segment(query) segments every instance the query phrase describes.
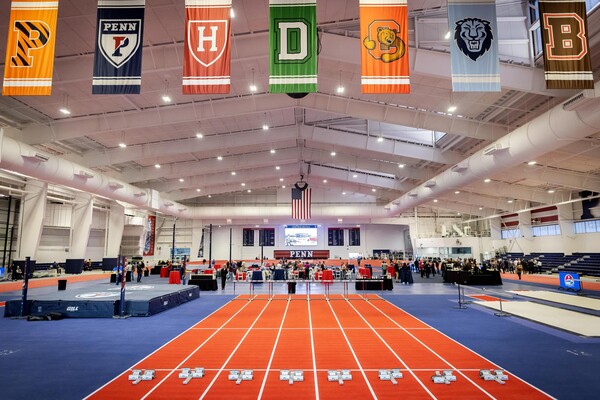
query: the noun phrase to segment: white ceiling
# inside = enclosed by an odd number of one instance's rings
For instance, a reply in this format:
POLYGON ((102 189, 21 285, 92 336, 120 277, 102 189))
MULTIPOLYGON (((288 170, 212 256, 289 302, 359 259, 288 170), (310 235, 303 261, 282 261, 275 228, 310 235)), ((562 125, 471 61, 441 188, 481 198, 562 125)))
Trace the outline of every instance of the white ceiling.
MULTIPOLYGON (((383 206, 575 94, 571 91, 546 91, 542 71, 530 57, 525 1, 498 0, 502 92, 496 93, 451 93, 445 0, 409 0, 410 26, 411 95, 365 95, 360 93, 359 21, 358 0, 318 0, 317 11, 322 47, 319 59, 318 92, 298 101, 282 94, 268 94, 268 0, 233 0, 231 88, 229 95, 182 95, 181 90, 184 25, 184 0, 146 0, 142 86, 140 95, 106 96, 91 94, 91 85, 97 0, 60 0, 53 92, 49 97, 0 97, 0 125, 10 137, 139 187, 159 190, 165 197, 187 205, 224 204, 231 206, 281 200, 276 191, 297 181, 301 173, 308 174, 307 181, 329 202, 359 201, 383 206), (73 114, 65 118, 58 109, 67 104, 73 114), (160 97, 167 92, 173 98, 172 104, 164 104, 160 97), (448 105, 457 104, 455 115, 447 114, 448 105), (335 92, 340 82, 346 87, 343 96, 335 92), (259 87, 255 94, 248 89, 252 81, 259 87), (262 131, 265 122, 271 129, 262 131)), ((420 206, 484 216, 521 207, 552 203, 556 197, 545 194, 550 187, 566 194, 583 189, 600 190, 600 142, 598 134, 541 156, 534 167, 525 164, 489 175, 496 185, 473 184, 461 189, 460 196, 450 193, 436 203, 425 203, 420 206), (523 202, 506 204, 507 195, 523 202)), ((0 53, 4 55, 10 2, 0 3, 0 53)), ((593 15, 591 45, 594 64, 600 64, 598 15, 593 15)))

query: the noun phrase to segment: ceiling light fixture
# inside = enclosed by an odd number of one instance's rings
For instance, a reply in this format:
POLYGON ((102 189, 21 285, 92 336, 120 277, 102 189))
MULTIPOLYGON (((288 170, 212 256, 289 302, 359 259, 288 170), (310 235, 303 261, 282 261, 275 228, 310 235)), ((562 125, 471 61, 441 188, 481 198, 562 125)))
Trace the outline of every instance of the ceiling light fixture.
POLYGON ((514 203, 513 202, 513 200, 508 200, 507 202, 510 204, 514 203))
POLYGON ((184 182, 184 178, 179 178, 179 182, 184 182))
POLYGON ((491 180, 490 178, 486 178, 485 180, 484 178, 484 183, 488 183, 492 181, 491 180))
POLYGON ((286 185, 282 185, 282 188, 285 189, 286 187, 286 185))
POLYGON ((223 159, 223 157, 221 156, 217 156, 217 160, 222 161, 223 159))
POLYGON ((380 135, 377 139, 377 142, 382 143, 384 140, 385 139, 381 136, 380 135))
POLYGON ((276 150, 275 149, 271 149, 270 152, 271 154, 275 154, 276 152, 276 150))
POLYGON ((336 89, 337 94, 343 94, 345 90, 344 86, 342 85, 341 74, 341 70, 339 70, 339 74, 338 85, 336 89))
POLYGON ((252 93, 255 93, 257 91, 257 87, 255 83, 255 71, 253 67, 252 72, 252 82, 249 87, 249 88, 252 93))
POLYGON ((457 106, 454 105, 450 105, 447 110, 449 114, 450 113, 454 113, 457 109, 457 106))
POLYGON ((201 190, 202 189, 198 188, 197 187, 196 192, 200 192, 201 190))
POLYGON ((155 164, 155 166, 154 164, 155 168, 159 169, 160 167, 161 169, 161 165, 159 164, 155 164))
POLYGON ((352 174, 354 175, 351 177, 356 178, 359 176, 357 174, 352 174))
POLYGON ((61 107, 59 110, 62 114, 66 115, 70 115, 71 114, 70 110, 65 107, 61 107))
POLYGON ((265 131, 269 130, 269 126, 267 118, 267 114, 265 112, 264 117, 264 119, 262 127, 263 130, 265 131))
POLYGON ((436 199, 434 199, 433 202, 436 203, 439 201, 436 199))
POLYGON ((333 150, 330 154, 332 155, 330 156, 336 156, 336 152, 334 151, 333 150))
POLYGON ((444 38, 445 40, 449 40, 451 36, 451 31, 449 31, 445 34, 444 38))
POLYGON ((249 189, 248 188, 247 193, 251 193, 252 191, 253 190, 249 189))
POLYGON ((282 182, 284 181, 284 178, 279 178, 279 181, 282 182))
POLYGON ((453 193, 457 194, 460 194, 460 191, 456 191, 453 193))
POLYGON ((527 164, 530 166, 533 166, 537 164, 537 161, 531 160, 533 161, 529 161, 527 164))
POLYGON ((231 171, 231 175, 234 176, 236 175, 236 172, 235 171, 231 171))
POLYGON ((241 184, 242 187, 246 186, 246 185, 243 181, 241 184))
POLYGON ((342 192, 342 195, 346 195, 346 192, 342 192))
POLYGON ((196 137, 199 139, 203 138, 203 134, 199 132, 197 134, 196 132, 196 137))
POLYGON ((280 170, 282 168, 280 166, 276 166, 275 168, 276 170, 280 170))
POLYGON ((117 145, 121 148, 126 148, 127 146, 126 144, 121 142, 122 143, 120 143, 117 145))
POLYGON ((374 188, 372 188, 372 192, 376 192, 376 189, 374 188))
POLYGON ((327 180, 325 179, 324 178, 323 183, 327 183, 327 180))
POLYGON ((65 115, 70 115, 71 113, 71 112, 68 105, 68 96, 65 92, 63 95, 63 103, 61 107, 59 108, 59 112, 60 112, 65 115))
POLYGON ((554 189, 550 189, 546 191, 548 192, 547 193, 551 194, 555 193, 555 190, 554 189))
POLYGON ((401 169, 405 167, 405 164, 398 164, 398 167, 401 169))

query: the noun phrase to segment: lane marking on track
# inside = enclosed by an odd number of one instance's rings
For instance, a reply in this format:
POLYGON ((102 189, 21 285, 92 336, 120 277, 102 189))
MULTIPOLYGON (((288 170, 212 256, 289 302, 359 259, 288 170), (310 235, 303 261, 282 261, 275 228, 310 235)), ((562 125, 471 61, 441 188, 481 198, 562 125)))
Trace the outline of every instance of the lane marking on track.
POLYGON ((349 348, 353 356, 368 387, 372 395, 374 400, 378 399, 366 375, 365 371, 362 366, 344 330, 330 302, 327 302, 328 305, 338 325, 341 332, 344 337, 349 348))
POLYGON ((266 372, 257 399, 260 400, 262 396, 266 383, 268 376, 276 350, 281 334, 282 330, 288 310, 290 303, 288 299, 286 306, 282 319, 273 348, 266 370, 266 372))
POLYGON ((247 330, 243 337, 242 337, 237 345, 233 350, 229 356, 225 361, 213 379, 202 394, 199 399, 201 400, 205 397, 229 362, 236 352, 240 347, 246 338, 252 330, 254 326, 271 303, 271 301, 267 300, 265 305, 261 311, 247 330))
MULTIPOLYGON (((496 400, 496 398, 475 382, 463 373, 447 360, 437 353, 432 349, 411 333, 404 329, 405 332, 424 347, 441 360, 447 364, 454 370, 479 389, 486 395, 492 399, 496 400)), ((397 322, 392 319, 380 309, 371 303, 368 303, 375 309, 395 324, 400 327, 401 327, 397 322)))
POLYGON ((315 388, 316 400, 319 400, 319 394, 316 363, 315 348, 313 331, 312 316, 310 306, 310 301, 307 301, 308 312, 309 318, 309 326, 311 343, 311 347, 313 367, 313 371, 315 388))
POLYGON ((394 355, 400 362, 404 367, 413 377, 420 385, 431 397, 431 398, 436 399, 435 395, 430 391, 422 381, 418 378, 414 372, 415 370, 409 368, 407 364, 404 361, 391 347, 380 335, 375 329, 364 317, 349 301, 348 303, 357 314, 369 327, 381 341, 394 355))
MULTIPOLYGON (((200 321, 194 323, 194 325, 164 344, 148 355, 139 361, 134 364, 123 372, 85 397, 84 400, 88 399, 90 397, 115 381, 120 377, 125 374, 136 366, 164 348, 183 335, 192 330, 194 326, 210 317, 216 313, 228 304, 228 303, 215 310, 200 321)), ((244 306, 230 318, 230 320, 234 318, 245 306, 244 306)), ((228 319, 222 326, 223 326, 230 321, 228 319)), ((222 327, 217 329, 220 330, 222 327)))

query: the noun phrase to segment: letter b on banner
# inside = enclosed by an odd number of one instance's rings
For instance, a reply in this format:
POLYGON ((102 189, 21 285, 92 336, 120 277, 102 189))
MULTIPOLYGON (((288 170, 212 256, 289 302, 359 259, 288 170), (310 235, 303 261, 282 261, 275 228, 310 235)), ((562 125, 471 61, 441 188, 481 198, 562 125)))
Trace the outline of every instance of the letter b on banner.
POLYGON ((564 13, 556 14, 548 13, 543 15, 543 27, 548 31, 548 35, 550 39, 549 43, 546 43, 547 57, 548 60, 581 60, 588 52, 585 28, 585 23, 581 17, 575 13, 564 13))

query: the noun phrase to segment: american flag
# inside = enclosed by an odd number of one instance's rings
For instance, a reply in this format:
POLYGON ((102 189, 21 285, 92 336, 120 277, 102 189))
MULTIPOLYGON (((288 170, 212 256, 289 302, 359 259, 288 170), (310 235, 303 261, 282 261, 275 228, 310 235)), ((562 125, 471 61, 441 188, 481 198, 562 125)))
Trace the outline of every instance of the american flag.
POLYGON ((292 195, 292 218, 295 219, 305 220, 311 218, 311 188, 308 188, 302 191, 292 187, 291 197, 292 195))

